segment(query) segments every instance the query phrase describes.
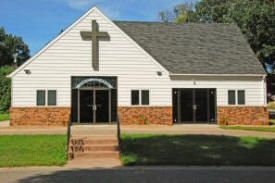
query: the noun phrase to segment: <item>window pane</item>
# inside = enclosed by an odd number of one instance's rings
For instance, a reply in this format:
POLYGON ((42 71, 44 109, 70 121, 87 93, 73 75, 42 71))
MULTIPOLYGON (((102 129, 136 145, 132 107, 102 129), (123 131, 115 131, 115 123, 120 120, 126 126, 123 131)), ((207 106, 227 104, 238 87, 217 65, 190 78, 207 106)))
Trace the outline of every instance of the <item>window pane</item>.
POLYGON ((48 105, 56 105, 56 91, 54 90, 49 90, 48 93, 48 105))
POLYGON ((235 105, 235 91, 233 90, 229 90, 228 93, 228 104, 231 105, 235 105))
POLYGON ((142 90, 142 105, 149 105, 149 90, 142 90))
POLYGON ((240 105, 244 105, 245 103, 245 91, 243 90, 238 90, 238 104, 240 105))
POLYGON ((133 90, 132 89, 131 94, 132 105, 139 105, 139 91, 137 90, 133 90))
POLYGON ((37 106, 44 106, 45 104, 45 90, 38 90, 37 93, 37 106))

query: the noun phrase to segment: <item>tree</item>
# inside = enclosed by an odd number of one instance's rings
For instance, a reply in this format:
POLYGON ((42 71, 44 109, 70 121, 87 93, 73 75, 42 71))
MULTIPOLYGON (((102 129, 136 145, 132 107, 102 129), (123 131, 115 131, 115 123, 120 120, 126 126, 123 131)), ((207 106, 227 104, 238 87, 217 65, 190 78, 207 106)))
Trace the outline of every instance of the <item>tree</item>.
POLYGON ((176 22, 182 24, 183 24, 186 22, 193 22, 197 21, 197 14, 193 11, 194 9, 194 3, 192 2, 186 1, 182 4, 180 4, 174 7, 173 11, 167 10, 166 10, 159 12, 159 16, 162 21, 165 22, 176 22))
POLYGON ((13 55, 14 53, 18 53, 17 62, 18 60, 18 65, 20 65, 24 62, 30 57, 29 53, 29 49, 27 44, 22 40, 22 38, 11 34, 7 34, 2 26, 1 28, 0 26, 0 67, 6 65, 12 65, 14 60, 13 55))
POLYGON ((253 0, 255 1, 247 0, 236 0, 230 5, 227 16, 228 21, 235 22, 240 28, 243 33, 247 39, 251 47, 259 59, 262 63, 266 62, 272 65, 275 60, 275 2, 266 0, 267 1, 259 0, 253 0))
MULTIPOLYGON (((249 43, 254 52, 258 58, 262 63, 266 63, 273 64, 275 61, 275 1, 273 0, 203 0, 198 2, 193 6, 196 8, 188 8, 187 11, 180 11, 184 13, 174 14, 175 18, 171 20, 178 23, 192 22, 209 23, 234 23, 238 25, 249 43), (182 18, 180 17, 190 17, 188 18, 182 18)), ((183 6, 187 6, 184 2, 183 6)))

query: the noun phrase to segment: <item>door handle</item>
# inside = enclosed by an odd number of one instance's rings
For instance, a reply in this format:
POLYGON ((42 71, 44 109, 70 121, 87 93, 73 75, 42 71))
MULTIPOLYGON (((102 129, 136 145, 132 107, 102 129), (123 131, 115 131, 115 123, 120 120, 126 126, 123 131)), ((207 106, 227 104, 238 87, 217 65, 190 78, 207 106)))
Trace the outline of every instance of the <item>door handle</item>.
POLYGON ((97 110, 97 106, 95 105, 93 105, 93 110, 97 110))
POLYGON ((197 105, 193 105, 193 110, 196 110, 197 109, 197 105))

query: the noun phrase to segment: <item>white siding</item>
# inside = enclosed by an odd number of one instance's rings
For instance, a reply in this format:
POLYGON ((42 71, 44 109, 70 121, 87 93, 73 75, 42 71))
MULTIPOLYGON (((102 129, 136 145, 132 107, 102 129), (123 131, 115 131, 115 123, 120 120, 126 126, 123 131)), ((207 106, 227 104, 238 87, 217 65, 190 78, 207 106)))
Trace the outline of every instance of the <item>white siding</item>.
POLYGON ((57 106, 71 106, 71 76, 118 76, 118 106, 130 106, 130 98, 131 89, 150 89, 150 106, 172 106, 172 88, 217 88, 217 101, 218 105, 227 105, 227 89, 246 89, 246 101, 247 105, 264 105, 264 96, 263 77, 192 77, 188 76, 184 77, 169 77, 169 73, 136 45, 123 33, 98 11, 94 10, 80 22, 76 25, 53 44, 45 51, 28 64, 25 68, 31 71, 30 75, 25 74, 24 69, 19 71, 12 79, 12 107, 19 107, 36 106, 36 90, 41 89, 53 89, 57 90, 57 106), (91 19, 96 19, 99 25, 100 31, 107 31, 110 35, 110 41, 100 41, 99 45, 100 49, 99 54, 99 71, 93 71, 91 64, 91 41, 83 41, 80 36, 80 31, 91 31, 91 19), (163 75, 158 77, 157 71, 161 71, 163 75))

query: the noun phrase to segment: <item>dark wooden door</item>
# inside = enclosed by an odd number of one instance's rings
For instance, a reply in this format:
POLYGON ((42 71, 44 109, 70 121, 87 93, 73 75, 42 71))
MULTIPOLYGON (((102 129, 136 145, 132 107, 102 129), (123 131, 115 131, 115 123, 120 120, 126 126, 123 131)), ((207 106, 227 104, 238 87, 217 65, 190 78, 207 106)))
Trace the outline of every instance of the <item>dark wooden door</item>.
POLYGON ((97 90, 95 91, 96 105, 96 121, 97 123, 104 122, 109 122, 109 101, 109 90, 97 90))
POLYGON ((204 123, 215 122, 216 120, 216 89, 190 89, 186 88, 188 89, 173 89, 173 114, 174 122, 183 123, 204 123))
POLYGON ((81 90, 80 93, 80 122, 82 123, 86 123, 93 122, 93 116, 94 118, 93 109, 93 105, 94 101, 93 92, 92 90, 81 90))
POLYGON ((182 89, 184 90, 180 90, 179 96, 180 108, 180 120, 183 122, 193 122, 194 117, 193 108, 193 90, 191 89, 182 89))
POLYGON ((194 96, 193 94, 194 99, 193 108, 195 114, 194 116, 194 120, 192 121, 199 122, 207 122, 208 120, 208 110, 207 89, 195 89, 194 92, 194 96))

